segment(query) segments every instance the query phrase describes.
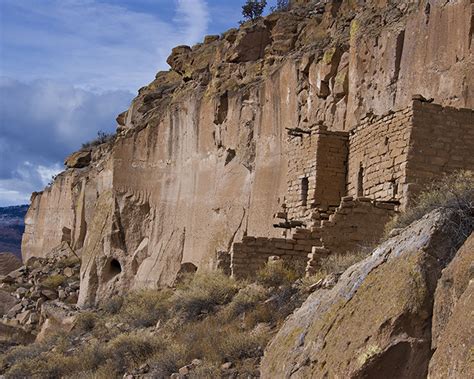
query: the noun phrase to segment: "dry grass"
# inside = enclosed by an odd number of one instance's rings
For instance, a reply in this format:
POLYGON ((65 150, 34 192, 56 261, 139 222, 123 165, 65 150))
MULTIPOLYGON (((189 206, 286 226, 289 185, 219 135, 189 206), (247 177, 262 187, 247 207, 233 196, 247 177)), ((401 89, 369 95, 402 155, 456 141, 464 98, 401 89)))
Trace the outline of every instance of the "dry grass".
POLYGON ((136 328, 154 326, 158 320, 163 319, 166 317, 168 310, 171 307, 170 300, 172 294, 171 291, 141 290, 143 291, 138 291, 132 292, 125 296, 121 304, 109 302, 106 307, 117 315, 116 319, 121 322, 124 322, 136 328))
POLYGON ((446 176, 430 184, 420 194, 412 206, 403 213, 397 216, 390 222, 386 225, 386 236, 393 228, 404 228, 433 210, 437 209, 441 209, 453 211, 459 216, 457 221, 452 225, 453 237, 459 241, 463 241, 470 235, 474 228, 474 173, 471 171, 459 171, 446 176))
POLYGON ((348 268, 364 259, 369 255, 369 251, 365 250, 360 250, 362 251, 358 251, 345 254, 333 254, 322 260, 321 265, 321 272, 327 275, 331 273, 341 273, 348 269, 348 268))
POLYGON ((262 269, 258 271, 256 277, 256 281, 266 287, 278 287, 287 285, 291 285, 295 280, 302 276, 300 274, 296 269, 288 266, 285 262, 281 260, 282 261, 276 261, 265 265, 262 269))
POLYGON ((67 277, 63 275, 53 275, 49 276, 44 280, 41 283, 41 285, 47 288, 54 289, 58 288, 59 287, 67 281, 67 277))
POLYGON ((151 368, 152 377, 166 377, 198 357, 204 364, 193 373, 191 377, 220 377, 220 366, 227 361, 233 362, 238 373, 252 376, 258 372, 258 363, 269 340, 285 317, 304 300, 295 295, 298 291, 292 286, 282 286, 272 291, 262 285, 239 282, 220 273, 198 274, 173 293, 169 290, 153 291, 141 291, 128 294, 123 300, 113 299, 102 305, 102 311, 82 312, 72 333, 44 343, 36 343, 29 346, 12 349, 0 363, 5 369, 7 377, 33 377, 109 378, 120 377, 146 362, 151 368), (155 330, 157 319, 162 323, 155 330))
POLYGON ((226 304, 230 302, 235 294, 238 290, 238 285, 236 281, 220 272, 213 273, 199 273, 195 275, 191 281, 182 285, 175 293, 173 297, 173 307, 175 312, 187 320, 193 320, 203 315, 213 312, 216 306, 226 304))

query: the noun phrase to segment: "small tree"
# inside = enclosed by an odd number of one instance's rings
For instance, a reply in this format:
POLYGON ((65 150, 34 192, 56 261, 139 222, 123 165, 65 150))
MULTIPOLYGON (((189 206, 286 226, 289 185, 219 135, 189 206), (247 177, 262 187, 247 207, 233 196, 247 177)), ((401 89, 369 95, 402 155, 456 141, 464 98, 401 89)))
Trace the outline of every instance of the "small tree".
POLYGON ((244 16, 245 20, 254 20, 262 16, 264 10, 267 4, 267 0, 247 0, 245 4, 242 7, 242 15, 244 16))

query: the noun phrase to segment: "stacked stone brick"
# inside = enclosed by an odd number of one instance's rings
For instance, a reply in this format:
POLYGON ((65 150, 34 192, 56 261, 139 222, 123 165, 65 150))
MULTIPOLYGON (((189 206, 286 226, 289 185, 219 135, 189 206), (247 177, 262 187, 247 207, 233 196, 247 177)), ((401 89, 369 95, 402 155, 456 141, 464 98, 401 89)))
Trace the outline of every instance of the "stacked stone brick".
POLYGON ((318 269, 321 258, 331 254, 344 254, 357 251, 377 241, 383 234, 385 225, 400 207, 405 207, 422 188, 436 178, 460 169, 474 170, 474 110, 439 106, 423 100, 415 100, 410 107, 378 117, 368 115, 350 133, 329 131, 321 125, 305 130, 299 129, 289 129, 288 191, 283 215, 289 220, 302 220, 300 228, 295 230, 290 238, 244 237, 243 242, 234 244, 231 253, 231 269, 233 276, 242 277, 251 275, 264 266, 270 256, 276 256, 297 266, 307 261, 307 272, 311 274, 318 269))
POLYGON ((405 170, 407 162, 413 111, 410 107, 402 111, 390 114, 374 120, 369 117, 364 118, 361 124, 352 131, 349 141, 349 152, 347 190, 349 196, 364 196, 383 201, 401 201, 403 195, 402 190, 406 184, 405 170))
POLYGON ((317 246, 321 245, 320 235, 319 231, 314 231, 303 229, 297 229, 291 238, 270 238, 245 236, 241 242, 233 244, 231 255, 231 267, 232 275, 239 278, 247 277, 253 275, 266 264, 270 256, 278 256, 284 261, 296 267, 303 267, 306 265, 308 253, 310 253, 313 246, 317 246))
POLYGON ((474 170, 474 110, 461 108, 443 107, 439 105, 425 102, 415 101, 413 105, 413 121, 410 139, 411 140, 406 169, 407 184, 406 195, 408 201, 414 197, 420 190, 434 179, 446 174, 459 170, 474 170))
POLYGON ((348 132, 330 132, 322 124, 313 128, 295 135, 290 136, 289 141, 288 186, 287 202, 288 218, 301 220, 310 219, 315 210, 319 209, 324 211, 329 207, 336 207, 345 192, 346 163, 348 152, 348 132))

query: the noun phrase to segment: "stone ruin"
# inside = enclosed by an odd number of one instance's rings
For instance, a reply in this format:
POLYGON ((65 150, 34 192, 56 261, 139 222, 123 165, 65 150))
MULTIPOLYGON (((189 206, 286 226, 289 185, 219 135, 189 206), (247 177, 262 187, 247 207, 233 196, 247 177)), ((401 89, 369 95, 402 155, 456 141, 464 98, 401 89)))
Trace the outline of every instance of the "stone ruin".
POLYGON ((383 235, 385 225, 394 215, 412 202, 421 189, 433 179, 461 169, 474 170, 474 111, 470 109, 459 109, 437 105, 419 96, 414 96, 412 105, 404 109, 379 117, 368 115, 350 132, 330 131, 322 124, 305 129, 299 128, 287 128, 289 157, 287 194, 280 211, 274 215, 279 220, 273 227, 283 228, 283 238, 244 236, 241 242, 234 243, 230 252, 230 259, 221 254, 220 259, 230 263, 230 272, 237 277, 246 277, 252 275, 274 256, 293 264, 305 264, 307 276, 317 271, 320 259, 332 254, 349 254, 378 241, 383 235))
POLYGON ((473 52, 472 1, 466 0, 439 2, 423 0, 409 1, 295 0, 288 12, 278 12, 218 35, 205 37, 201 44, 175 47, 168 60, 170 70, 159 72, 151 83, 140 89, 128 110, 118 115, 116 139, 72 155, 66 161, 66 168, 46 189, 34 194, 25 221, 22 249, 23 260, 45 256, 59 245, 66 242, 81 259, 79 307, 94 306, 110 296, 136 289, 172 286, 187 266, 203 271, 217 268, 239 277, 251 275, 273 255, 316 270, 320 256, 356 251, 382 235, 385 222, 396 212, 406 207, 428 181, 458 169, 473 169, 473 52))

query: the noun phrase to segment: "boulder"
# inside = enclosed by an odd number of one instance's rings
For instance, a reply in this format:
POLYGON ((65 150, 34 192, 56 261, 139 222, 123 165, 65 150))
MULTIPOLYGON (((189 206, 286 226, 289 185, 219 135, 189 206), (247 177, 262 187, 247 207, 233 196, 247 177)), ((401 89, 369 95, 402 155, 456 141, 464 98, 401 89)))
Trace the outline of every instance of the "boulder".
POLYGON ((474 233, 465 243, 456 256, 443 272, 442 276, 438 283, 435 294, 432 329, 432 346, 435 351, 429 365, 429 378, 465 378, 474 377, 474 362, 473 358, 474 334, 474 233))
POLYGON ((86 167, 90 164, 92 156, 90 151, 80 151, 74 153, 67 158, 66 159, 64 163, 68 168, 82 168, 86 167))
POLYGON ((261 366, 262 378, 321 378, 325 377, 356 378, 417 378, 426 377, 431 353, 431 321, 435 288, 443 267, 450 259, 458 241, 453 241, 453 233, 449 226, 455 217, 451 212, 433 211, 378 247, 369 257, 345 271, 332 289, 319 289, 311 294, 301 308, 289 317, 267 348, 261 366))
POLYGON ((77 316, 78 314, 74 312, 72 308, 70 308, 63 304, 51 302, 42 304, 42 317, 45 321, 42 325, 41 329, 36 339, 37 343, 43 341, 49 337, 59 332, 63 332, 67 333, 71 331, 75 325, 77 316))

